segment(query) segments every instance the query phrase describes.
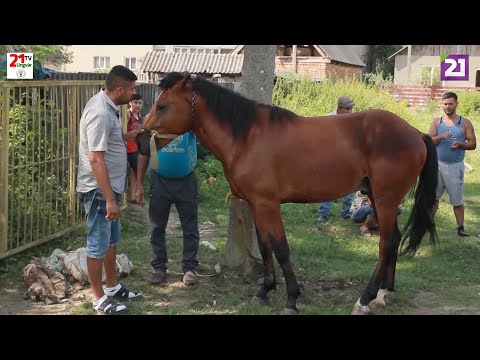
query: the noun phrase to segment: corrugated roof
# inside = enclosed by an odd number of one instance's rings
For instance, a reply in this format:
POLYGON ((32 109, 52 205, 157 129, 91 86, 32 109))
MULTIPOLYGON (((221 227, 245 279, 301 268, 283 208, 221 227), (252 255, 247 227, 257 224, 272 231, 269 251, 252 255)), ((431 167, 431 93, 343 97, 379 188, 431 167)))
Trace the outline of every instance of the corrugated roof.
POLYGON ((141 70, 145 72, 164 73, 175 71, 181 72, 185 71, 197 74, 205 73, 212 74, 216 73, 223 74, 241 74, 243 62, 243 55, 219 54, 205 54, 183 53, 179 53, 161 52, 152 50, 148 51, 141 66, 141 70))
POLYGON ((350 45, 318 45, 325 51, 327 55, 331 60, 348 64, 360 66, 365 66, 365 63, 361 59, 357 51, 350 45))

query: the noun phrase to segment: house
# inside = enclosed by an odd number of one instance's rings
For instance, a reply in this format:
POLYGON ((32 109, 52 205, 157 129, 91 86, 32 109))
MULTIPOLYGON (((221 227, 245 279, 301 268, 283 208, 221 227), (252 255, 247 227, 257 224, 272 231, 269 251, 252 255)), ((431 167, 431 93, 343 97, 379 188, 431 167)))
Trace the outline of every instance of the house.
POLYGON ((146 76, 140 69, 146 53, 151 50, 156 50, 160 52, 175 53, 219 54, 223 54, 231 52, 237 45, 68 45, 67 50, 73 53, 73 62, 56 67, 49 64, 48 67, 58 71, 73 73, 81 72, 86 73, 96 72, 99 73, 106 73, 115 65, 123 65, 129 68, 137 74, 140 82, 146 82, 146 76))
MULTIPOLYGON (((140 67, 144 56, 147 51, 152 49, 154 45, 70 45, 66 47, 68 51, 73 53, 73 62, 69 64, 64 64, 53 69, 58 71, 75 73, 78 72, 95 72, 99 73, 108 72, 114 65, 124 65, 136 73, 140 81, 142 81, 142 73, 140 67)), ((48 67, 51 68, 50 64, 48 67)))
POLYGON ((152 50, 156 50, 160 52, 185 53, 210 54, 227 54, 232 52, 232 50, 238 45, 154 45, 152 50))
POLYGON ((209 78, 215 78, 218 82, 239 83, 243 62, 243 54, 213 54, 182 52, 162 52, 157 50, 147 51, 141 68, 147 75, 150 82, 158 82, 165 73, 176 71, 181 72, 185 71, 194 74, 200 74, 209 78))
MULTIPOLYGON (((287 74, 294 74, 298 76, 308 76, 316 80, 323 80, 328 79, 332 80, 343 79, 361 79, 362 72, 365 67, 365 62, 368 51, 368 45, 278 45, 275 63, 275 72, 276 76, 284 76, 287 74), (295 47, 296 51, 292 51, 295 47)), ((233 50, 232 54, 242 53, 244 49, 244 45, 240 45, 233 50)))
MULTIPOLYGON (((362 58, 366 58, 367 46, 363 45, 278 45, 275 63, 275 76, 284 76, 288 74, 293 74, 299 76, 306 75, 316 80, 333 79, 360 79, 365 64, 362 58)), ((155 82, 167 72, 176 71, 186 71, 197 74, 201 74, 207 77, 215 77, 220 82, 238 82, 241 76, 243 60, 244 45, 238 45, 229 53, 195 53, 188 50, 173 52, 157 49, 148 52, 140 70, 148 74, 149 81, 155 82)))
POLYGON ((480 87, 480 45, 406 45, 387 59, 394 62, 394 85, 436 85, 462 87, 480 87), (469 65, 468 80, 441 81, 440 74, 441 55, 462 55, 468 55, 469 65), (409 55, 409 46, 411 50, 409 55))

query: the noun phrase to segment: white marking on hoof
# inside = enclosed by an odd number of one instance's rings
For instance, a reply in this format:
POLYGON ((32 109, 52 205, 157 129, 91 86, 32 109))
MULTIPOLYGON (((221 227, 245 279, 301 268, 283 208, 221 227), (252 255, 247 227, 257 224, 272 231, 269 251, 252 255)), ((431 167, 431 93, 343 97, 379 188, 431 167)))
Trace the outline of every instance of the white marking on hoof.
POLYGON ((377 297, 370 302, 369 305, 371 308, 376 309, 380 307, 385 307, 385 295, 386 297, 389 293, 390 292, 386 289, 379 289, 377 293, 377 297))
POLYGON ((371 311, 368 305, 364 306, 360 304, 360 298, 359 298, 354 306, 353 311, 352 309, 351 315, 368 315, 372 312, 371 311))
POLYGON ((280 315, 297 315, 298 313, 298 311, 288 308, 284 308, 280 313, 280 315))

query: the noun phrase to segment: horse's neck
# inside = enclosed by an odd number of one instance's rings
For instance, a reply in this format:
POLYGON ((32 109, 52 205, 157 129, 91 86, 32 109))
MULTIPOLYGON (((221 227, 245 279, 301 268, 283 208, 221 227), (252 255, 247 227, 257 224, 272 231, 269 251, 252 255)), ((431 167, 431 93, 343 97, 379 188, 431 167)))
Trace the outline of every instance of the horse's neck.
POLYGON ((234 141, 232 133, 228 126, 219 121, 211 111, 205 110, 199 110, 195 119, 193 131, 202 144, 208 148, 222 163, 225 167, 229 168, 235 153, 234 148, 234 141))

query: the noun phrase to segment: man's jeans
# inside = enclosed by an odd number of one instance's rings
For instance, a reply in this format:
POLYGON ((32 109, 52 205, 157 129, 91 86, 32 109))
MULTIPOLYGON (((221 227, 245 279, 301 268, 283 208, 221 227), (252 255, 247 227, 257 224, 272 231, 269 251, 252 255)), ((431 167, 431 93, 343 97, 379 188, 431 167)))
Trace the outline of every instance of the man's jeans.
POLYGON ((351 214, 351 219, 356 223, 362 223, 366 220, 367 216, 372 215, 370 216, 375 217, 374 210, 372 206, 370 205, 364 205, 360 207, 357 210, 351 214))
MULTIPOLYGON (((350 210, 352 202, 354 198, 355 193, 353 193, 343 197, 343 204, 341 212, 343 218, 349 218, 350 216, 350 210)), ((317 211, 319 218, 321 217, 327 220, 330 214, 330 210, 333 204, 330 200, 329 202, 324 202, 320 203, 320 205, 317 211)))

